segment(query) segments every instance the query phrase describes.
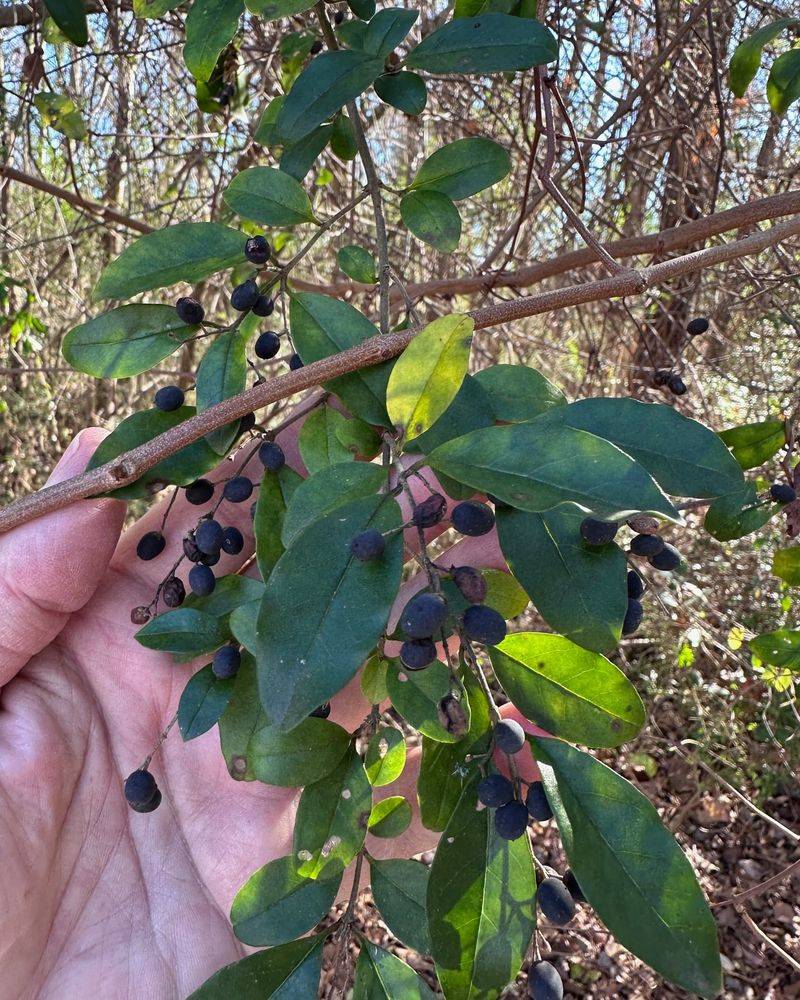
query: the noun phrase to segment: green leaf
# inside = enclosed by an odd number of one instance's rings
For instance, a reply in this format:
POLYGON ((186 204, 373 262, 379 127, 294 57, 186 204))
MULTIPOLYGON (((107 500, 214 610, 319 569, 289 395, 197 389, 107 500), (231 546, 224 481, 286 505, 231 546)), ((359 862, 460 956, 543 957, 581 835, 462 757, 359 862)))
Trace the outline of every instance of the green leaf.
POLYGON ((351 161, 358 155, 358 148, 354 128, 348 116, 343 111, 334 118, 330 140, 331 151, 342 161, 351 161))
POLYGON ((454 201, 461 200, 495 184, 510 172, 511 162, 508 152, 501 145, 487 138, 473 137, 458 140, 440 148, 424 161, 411 185, 411 189, 440 191, 454 201))
POLYGON ((199 327, 185 325, 178 317, 174 307, 154 304, 133 304, 119 307, 75 327, 67 333, 62 343, 62 355, 73 368, 97 378, 123 378, 145 372, 178 349, 182 343, 195 335, 199 327))
POLYGON ((790 585, 795 586, 800 585, 800 545, 790 548, 777 550, 773 555, 772 572, 790 585))
POLYGON ((105 299, 125 299, 142 292, 183 282, 194 284, 221 270, 233 267, 244 262, 244 238, 241 233, 218 223, 204 222, 182 222, 138 238, 125 249, 122 254, 104 268, 92 295, 94 301, 105 299))
POLYGON ((256 779, 249 753, 249 743, 255 732, 266 725, 266 717, 261 706, 258 696, 254 659, 250 653, 243 652, 240 667, 234 679, 235 683, 233 694, 227 708, 219 720, 219 731, 221 750, 231 777, 235 780, 252 781, 256 779))
POLYGON ((592 548, 583 543, 579 529, 585 513, 570 503, 543 514, 502 509, 497 512, 497 531, 501 549, 513 574, 525 590, 548 625, 581 646, 599 653, 608 653, 617 647, 628 602, 626 580, 627 565, 625 555, 616 544, 592 548))
POLYGON ((331 773, 341 759, 349 744, 349 735, 343 728, 327 720, 315 717, 306 717, 290 732, 282 732, 268 724, 254 730, 247 747, 247 758, 256 779, 264 783, 284 787, 302 787, 319 780, 331 773))
POLYGON ((391 839, 400 836, 410 825, 412 817, 412 810, 409 802, 402 796, 390 796, 374 804, 368 822, 368 830, 371 835, 385 839, 391 839))
POLYGON ((661 514, 672 520, 680 520, 679 514, 643 467, 611 443, 591 433, 553 422, 552 415, 565 408, 558 408, 528 423, 490 427, 476 431, 439 446, 428 457, 432 468, 479 490, 490 493, 516 508, 537 512, 549 510, 565 502, 576 502, 601 517, 621 518, 635 512, 648 511, 661 514))
POLYGON ((69 138, 78 141, 84 139, 87 134, 84 118, 75 102, 66 95, 43 91, 35 95, 33 102, 45 125, 50 127, 69 138))
POLYGON ((339 464, 324 468, 299 484, 287 507, 281 534, 283 544, 288 547, 298 534, 312 523, 351 501, 374 495, 387 480, 386 470, 379 466, 360 462, 339 464))
POLYGON ((352 1000, 436 1000, 435 995, 413 969, 399 958, 362 937, 353 990, 352 1000))
POLYGON ((234 899, 231 910, 231 920, 236 937, 246 944, 257 946, 282 944, 307 932, 325 916, 333 903, 340 883, 340 877, 329 879, 308 879, 296 873, 293 857, 281 857, 269 863, 254 873, 240 889, 234 899))
POLYGON ((415 116, 420 114, 425 108, 427 101, 427 90, 424 80, 418 74, 406 71, 396 73, 380 75, 375 82, 374 88, 379 98, 386 103, 409 115, 415 116))
POLYGON ((496 420, 513 423, 527 421, 549 410, 567 403, 562 392, 538 371, 524 365, 497 364, 480 371, 474 376, 487 397, 496 420))
POLYGON ((86 13, 82 0, 46 0, 45 4, 47 11, 63 34, 77 46, 85 46, 88 41, 88 31, 86 13))
POLYGON ((360 686, 363 696, 372 704, 379 704, 388 698, 388 692, 386 686, 386 681, 388 662, 385 658, 376 654, 367 661, 362 671, 360 679, 360 686))
MULTIPOLYGON (((450 732, 439 719, 438 708, 440 701, 452 691, 452 682, 449 670, 438 660, 422 671, 405 671, 397 661, 388 665, 386 677, 387 692, 393 706, 402 717, 425 736, 438 742, 453 743, 458 742, 459 736, 450 732)), ((462 698, 462 705, 469 721, 469 701, 465 693, 462 698)))
POLYGON ((321 971, 322 947, 327 935, 323 933, 252 954, 219 970, 191 995, 187 1000, 229 1000, 232 996, 238 1000, 290 1000, 294 997, 311 997, 316 994, 321 971))
POLYGON ((254 520, 254 530, 256 541, 256 556, 262 578, 266 581, 284 551, 282 533, 288 509, 296 490, 300 488, 305 481, 288 466, 284 466, 276 473, 266 471, 261 482, 254 520))
POLYGON ((347 0, 347 5, 356 17, 365 21, 370 19, 375 13, 376 7, 375 0, 347 0))
POLYGON ((330 140, 334 128, 330 125, 322 125, 295 142, 285 144, 280 159, 280 170, 294 178, 298 182, 302 181, 311 169, 330 140))
POLYGON ((300 723, 308 713, 334 695, 351 679, 373 649, 385 626, 399 583, 402 566, 402 535, 398 532, 388 539, 381 558, 367 563, 356 561, 350 553, 351 538, 368 528, 386 532, 401 527, 403 514, 394 499, 383 497, 369 497, 338 508, 334 514, 314 522, 295 538, 271 573, 258 618, 256 654, 262 700, 272 724, 288 730, 300 723))
POLYGON ((719 437, 731 450, 735 459, 744 470, 758 467, 775 455, 786 444, 786 426, 785 421, 773 419, 765 421, 740 425, 720 432, 719 437))
POLYGON ((406 440, 412 440, 430 428, 452 403, 467 373, 474 322, 469 316, 454 314, 433 321, 414 337, 397 360, 390 375, 387 388, 387 407, 390 419, 406 440))
MULTIPOLYGON (((377 335, 378 331, 367 318, 347 302, 315 293, 295 293, 290 299, 290 323, 293 342, 303 361, 307 364, 338 353, 377 335)), ((335 379, 325 384, 326 388, 340 397, 348 410, 354 415, 372 424, 390 426, 385 404, 387 382, 393 362, 389 362, 335 379)))
POLYGON ((247 9, 269 21, 293 16, 310 9, 314 5, 308 0, 246 0, 247 9))
POLYGON ((400 859, 377 860, 370 857, 370 876, 373 899, 380 912, 382 918, 394 936, 420 953, 427 954, 431 951, 426 908, 426 898, 429 876, 428 868, 419 861, 400 859))
POLYGON ((775 504, 759 504, 755 484, 748 482, 743 489, 717 498, 708 506, 704 522, 704 529, 719 541, 726 541, 743 537, 761 528, 780 510, 775 504))
POLYGON ((800 23, 798 18, 781 18, 756 31, 738 45, 731 59, 729 67, 729 81, 731 89, 736 97, 742 97, 750 83, 758 71, 764 47, 783 31, 800 23))
POLYGON ((311 476, 327 467, 349 461, 355 460, 355 456, 342 442, 337 433, 348 423, 347 417, 327 405, 317 408, 304 422, 298 437, 298 444, 302 460, 311 476))
POLYGON ((399 730, 391 726, 382 726, 371 738, 365 757, 364 764, 370 784, 374 787, 381 787, 392 783, 399 777, 405 767, 406 757, 406 747, 403 735, 399 730))
POLYGON ((765 663, 794 671, 800 671, 800 630, 781 629, 773 632, 760 635, 749 640, 750 649, 765 663))
POLYGON ((680 497, 713 498, 742 488, 744 480, 741 468, 717 435, 704 425, 684 416, 670 406, 644 403, 630 398, 588 398, 555 409, 543 419, 591 433, 611 442, 643 466, 667 494, 680 497))
POLYGON ((794 48, 780 55, 772 64, 767 83, 767 96, 771 107, 777 115, 784 115, 792 104, 800 98, 800 50, 794 48))
POLYGON ((301 796, 294 824, 293 852, 298 873, 307 878, 329 878, 341 874, 363 846, 372 800, 372 790, 360 758, 352 745, 334 771, 321 780, 307 786, 301 796))
POLYGON ((254 141, 260 145, 270 147, 280 143, 280 139, 275 126, 278 114, 285 99, 285 95, 280 95, 271 99, 264 110, 254 133, 254 141))
POLYGON ((466 787, 439 843, 431 869, 427 897, 427 908, 433 957, 441 986, 448 1000, 466 1000, 497 997, 505 985, 516 978, 536 927, 535 897, 536 881, 528 837, 510 841, 498 837, 495 831, 493 809, 478 809, 476 789, 479 774, 466 787))
MULTIPOLYGON (((480 386, 475 376, 467 374, 451 404, 428 431, 406 444, 404 449, 410 452, 428 454, 441 444, 474 430, 490 426, 494 423, 493 415, 486 395, 480 386)), ((451 496, 457 497, 447 489, 451 496)))
POLYGON ((195 80, 207 81, 211 78, 220 55, 230 43, 236 34, 244 7, 242 0, 195 0, 185 19, 185 31, 184 62, 195 80))
MULTIPOLYGON (((362 50, 367 26, 364 20, 357 20, 345 20, 341 25, 336 28, 337 39, 341 45, 353 49, 362 50)), ((368 0, 371 4, 371 13, 366 14, 367 21, 374 13, 375 9, 374 0, 368 0)))
POLYGON ((197 655, 212 652, 229 640, 230 632, 223 622, 219 619, 192 608, 179 608, 164 613, 153 618, 137 632, 135 638, 142 645, 150 649, 169 652, 188 653, 197 655))
POLYGON ((620 669, 600 654, 585 650, 559 635, 531 632, 511 634, 498 646, 488 650, 496 676, 511 701, 528 718, 554 735, 592 747, 615 747, 631 739, 640 731, 645 719, 645 708, 636 690, 620 669))
POLYGON ((496 610, 507 620, 515 618, 525 611, 529 603, 529 597, 511 573, 501 570, 485 569, 481 571, 487 585, 485 603, 496 610))
POLYGON ((374 15, 369 22, 364 39, 364 50, 383 61, 403 40, 407 36, 417 19, 419 14, 418 10, 399 8, 384 8, 374 15))
POLYGON ((193 675, 188 682, 180 698, 177 715, 178 727, 185 742, 205 733, 215 725, 225 710, 232 696, 235 684, 234 678, 222 679, 216 677, 209 664, 193 675))
POLYGON ((316 222, 308 195, 299 183, 285 171, 269 167, 251 167, 237 174, 225 190, 223 197, 228 206, 238 215, 257 223, 279 227, 290 227, 303 223, 316 222))
POLYGON ((410 191, 400 200, 400 212, 403 223, 415 236, 442 252, 448 253, 454 251, 459 242, 461 233, 461 219, 457 208, 450 198, 440 192, 430 190, 410 191))
POLYGON ((259 601, 264 593, 264 584, 259 580, 236 574, 229 574, 217 580, 214 591, 209 595, 201 597, 191 593, 187 595, 183 607, 195 608, 210 616, 218 618, 226 618, 240 606, 259 601))
POLYGON ((471 73, 486 74, 528 69, 557 59, 558 51, 556 39, 548 29, 535 20, 518 18, 502 13, 487 13, 475 18, 466 18, 450 21, 430 34, 411 52, 406 61, 407 67, 421 69, 434 73, 471 73))
POLYGON ((364 248, 354 244, 349 244, 339 249, 337 253, 337 262, 341 270, 353 280, 366 284, 374 284, 378 282, 377 267, 374 257, 364 248))
MULTIPOLYGON (((204 355, 197 370, 196 379, 196 396, 197 412, 201 413, 211 407, 242 392, 246 385, 247 367, 244 338, 239 329, 232 329, 218 335, 204 355)), ((240 431, 238 420, 205 435, 205 440, 218 455, 225 455, 240 431)))
POLYGON ((587 900, 618 941, 670 982, 706 997, 716 996, 722 987, 721 970, 715 923, 691 866, 651 803, 633 786, 590 755, 557 740, 529 737, 534 745, 548 799, 555 814, 568 862, 587 900))
POLYGON ((133 9, 138 18, 157 19, 162 18, 165 14, 179 6, 183 0, 133 0, 133 9))
MULTIPOLYGON (((165 483, 185 486, 212 469, 219 463, 219 457, 205 440, 201 439, 187 446, 156 464, 132 484, 118 489, 108 495, 127 500, 150 497, 152 484, 165 483)), ((101 443, 90 459, 86 470, 95 468, 142 444, 149 442, 158 435, 180 424, 196 414, 194 407, 184 406, 172 411, 166 412, 154 409, 135 412, 121 422, 101 443)))
POLYGON ((436 831, 444 830, 469 778, 478 772, 473 758, 487 752, 491 739, 491 724, 488 700, 470 673, 465 673, 464 685, 469 701, 471 714, 468 733, 457 743, 434 742, 423 735, 422 758, 418 784, 418 796, 422 823, 426 828, 436 831))
POLYGON ((366 53, 353 50, 339 50, 320 54, 302 71, 287 95, 276 122, 277 131, 284 140, 297 140, 331 117, 346 104, 359 96, 383 70, 383 60, 366 53))

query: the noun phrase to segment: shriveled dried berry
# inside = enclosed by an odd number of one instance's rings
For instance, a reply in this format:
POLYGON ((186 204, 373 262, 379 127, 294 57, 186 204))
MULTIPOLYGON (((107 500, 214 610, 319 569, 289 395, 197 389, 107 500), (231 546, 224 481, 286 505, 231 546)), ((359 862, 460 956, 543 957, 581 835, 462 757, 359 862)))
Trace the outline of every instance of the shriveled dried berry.
POLYGON ((179 607, 184 601, 186 594, 185 588, 183 582, 175 576, 171 576, 163 584, 161 595, 166 606, 172 608, 179 607))
POLYGON ((150 609, 146 606, 137 606, 131 610, 130 616, 132 624, 139 625, 145 625, 151 616, 150 609))
POLYGON ((439 493, 433 493, 413 508, 411 521, 413 525, 423 528, 433 527, 443 519, 446 508, 446 498, 439 493))

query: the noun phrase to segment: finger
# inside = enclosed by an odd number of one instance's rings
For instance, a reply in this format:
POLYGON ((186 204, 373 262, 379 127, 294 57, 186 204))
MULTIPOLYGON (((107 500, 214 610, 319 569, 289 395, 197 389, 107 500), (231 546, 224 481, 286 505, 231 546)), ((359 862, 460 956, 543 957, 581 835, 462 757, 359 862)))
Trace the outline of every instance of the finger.
MULTIPOLYGON (((53 640, 63 627, 69 615, 79 609, 90 599, 106 570, 122 527, 126 505, 116 500, 90 499, 76 502, 63 509, 17 528, 0 538, 0 589, 3 611, 0 621, 0 686, 6 684, 32 656, 53 640)), ((48 480, 49 484, 64 480, 83 471, 106 432, 95 427, 80 432, 66 451, 48 480)))

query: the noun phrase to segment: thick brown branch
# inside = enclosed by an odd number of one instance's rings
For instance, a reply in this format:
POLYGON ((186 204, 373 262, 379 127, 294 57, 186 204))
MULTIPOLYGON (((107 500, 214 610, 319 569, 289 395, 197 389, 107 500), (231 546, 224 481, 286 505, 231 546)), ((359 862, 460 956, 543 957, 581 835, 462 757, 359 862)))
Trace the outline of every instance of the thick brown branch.
MULTIPOLYGON (((210 432, 269 404, 281 400, 345 374, 378 364, 399 354, 416 334, 415 330, 408 329, 374 337, 350 349, 254 387, 238 396, 226 400, 102 466, 13 502, 0 512, 0 533, 80 499, 104 493, 134 481, 163 459, 210 432)), ((698 271, 734 259, 755 254, 800 233, 800 217, 776 225, 770 229, 727 244, 702 250, 632 272, 541 293, 537 295, 500 303, 471 312, 477 331, 506 322, 588 302, 635 294, 645 287, 654 287, 681 275, 698 271)))

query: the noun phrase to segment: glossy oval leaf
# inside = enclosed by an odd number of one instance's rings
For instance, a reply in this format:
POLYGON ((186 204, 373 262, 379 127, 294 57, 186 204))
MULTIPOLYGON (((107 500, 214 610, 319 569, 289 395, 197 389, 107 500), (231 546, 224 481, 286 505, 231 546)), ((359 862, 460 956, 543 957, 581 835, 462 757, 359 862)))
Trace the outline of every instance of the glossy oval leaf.
MULTIPOLYGON (((405 449, 410 452, 428 454, 441 444, 479 428, 491 426, 495 420, 488 400, 475 376, 467 374, 451 403, 430 429, 406 444, 405 449)), ((459 498, 442 483, 446 490, 454 499, 459 498)))
POLYGON ((349 735, 343 728, 327 720, 315 717, 306 717, 290 732, 282 732, 269 724, 255 728, 247 746, 246 757, 255 779, 264 783, 284 787, 302 787, 319 780, 332 772, 345 753, 349 744, 349 735))
POLYGON ((347 418, 340 412, 329 406, 322 406, 315 410, 304 422, 298 437, 298 445, 301 457, 310 476, 330 466, 350 461, 354 461, 356 457, 342 441, 338 433, 348 422, 347 418))
POLYGON ((536 927, 536 881, 529 840, 525 836, 511 842, 498 837, 494 827, 494 810, 478 807, 476 791, 478 776, 466 786, 441 838, 431 868, 427 897, 427 909, 433 958, 443 991, 448 1000, 469 1000, 474 997, 496 997, 518 973, 536 927))
POLYGON ((291 17, 310 9, 314 5, 308 0, 246 0, 246 7, 253 13, 261 16, 266 20, 275 20, 286 17, 291 17))
POLYGON ((352 678, 373 649, 385 627, 399 583, 403 558, 401 533, 391 535, 380 558, 366 563, 354 559, 350 552, 351 539, 368 528, 386 532, 401 526, 403 514, 394 499, 383 497, 369 497, 338 508, 335 513, 314 522, 295 538, 271 573, 258 618, 256 652, 262 702, 272 723, 286 731, 299 724, 311 711, 334 695, 352 678))
POLYGON ((140 237, 128 246, 123 253, 104 268, 92 295, 94 301, 105 299, 125 299, 142 292, 183 282, 194 284, 221 270, 233 267, 244 262, 244 247, 245 239, 241 233, 218 223, 204 222, 182 222, 140 237))
POLYGON ((284 551, 282 533, 287 513, 295 492, 305 481, 288 466, 284 466, 277 473, 266 471, 261 481, 253 524, 256 542, 256 556, 262 579, 267 580, 272 570, 284 551))
POLYGON ((307 785, 301 796, 294 824, 293 851, 298 873, 309 878, 330 878, 341 873, 354 858, 363 845, 372 802, 371 786, 361 760, 352 745, 335 769, 320 781, 307 785))
POLYGON ((364 767, 370 783, 373 787, 381 787, 392 783, 399 777, 405 767, 406 757, 406 744, 402 733, 397 729, 391 726, 383 726, 376 731, 370 739, 364 761, 364 767))
POLYGON ((298 181, 282 170, 269 167, 250 167, 234 176, 223 195, 226 204, 240 217, 268 226, 285 227, 316 221, 308 195, 298 181))
POLYGON ((333 903, 340 883, 340 878, 326 879, 307 879, 296 872, 292 856, 277 858, 255 872, 235 895, 231 910, 231 920, 236 937, 246 944, 257 946, 280 945, 307 932, 325 916, 333 903))
POLYGON ((193 739, 208 731, 216 724, 228 705, 232 696, 235 682, 234 678, 222 679, 216 677, 209 664, 193 675, 188 682, 180 698, 177 714, 178 727, 184 742, 193 739))
POLYGON ((355 980, 353 987, 352 1000, 435 1000, 435 995, 413 969, 399 958, 362 937, 361 948, 356 966, 355 980))
POLYGON ((514 17, 501 13, 487 13, 475 18, 461 18, 448 22, 428 35, 409 55, 406 61, 406 66, 434 73, 474 73, 485 74, 521 70, 553 61, 558 57, 557 41, 547 27, 532 19, 514 17))
POLYGON ((355 244, 349 244, 337 250, 337 263, 342 271, 355 281, 367 284, 374 284, 378 281, 375 257, 364 248, 355 244))
POLYGON ((62 355, 73 368, 97 378, 124 378, 145 372, 178 349, 180 345, 198 332, 198 326, 188 326, 179 319, 173 307, 155 304, 131 304, 119 307, 75 327, 67 333, 62 344, 62 355))
POLYGON ((800 630, 781 629, 773 632, 760 635, 749 640, 750 649, 765 663, 800 673, 800 630))
POLYGON ((610 441, 644 467, 667 494, 680 497, 713 498, 742 488, 744 480, 741 468, 717 435, 708 428, 664 404, 651 404, 628 398, 591 398, 578 401, 552 411, 543 419, 588 432, 610 441))
POLYGON ((386 103, 409 115, 415 116, 421 114, 427 103, 427 90, 424 80, 417 74, 406 70, 398 73, 381 75, 375 82, 374 89, 380 99, 386 103))
POLYGON ((361 462, 352 463, 348 462, 330 466, 322 469, 299 484, 287 507, 281 533, 283 544, 287 547, 301 531, 315 521, 351 501, 374 495, 387 480, 386 470, 379 466, 361 462))
POLYGON ((363 695, 371 704, 379 704, 388 698, 388 692, 386 686, 386 678, 388 667, 388 661, 377 653, 366 662, 360 676, 360 688, 363 695))
POLYGON ((531 737, 550 804, 555 814, 567 858, 585 897, 618 941, 670 982, 705 997, 717 996, 722 986, 716 926, 691 866, 674 838, 662 823, 655 808, 635 787, 590 755, 558 740, 531 737))
POLYGON ((403 41, 415 23, 419 15, 417 10, 403 8, 384 8, 376 13, 368 23, 364 39, 363 47, 365 51, 383 60, 403 41))
POLYGON ((798 18, 779 18, 754 32, 737 45, 729 65, 729 80, 731 89, 736 97, 742 97, 758 71, 764 47, 784 31, 800 23, 798 18))
POLYGON ((763 527, 780 509, 774 503, 760 504, 754 482, 747 482, 742 489, 717 498, 708 506, 703 524, 705 530, 718 541, 726 541, 743 537, 763 527))
POLYGON ((333 129, 331 125, 322 125, 307 134, 297 141, 284 144, 282 150, 279 163, 281 172, 288 174, 299 182, 303 180, 315 164, 318 158, 332 137, 333 129))
POLYGON ((719 437, 732 452, 733 456, 744 470, 758 467, 775 455, 786 444, 786 421, 773 419, 765 421, 743 424, 720 432, 719 437))
MULTIPOLYGON (((172 484, 185 486, 212 469, 219 463, 219 455, 202 439, 189 445, 158 463, 132 484, 115 490, 108 495, 127 500, 145 498, 151 495, 150 484, 172 484)), ((150 441, 158 435, 176 426, 195 414, 195 407, 183 406, 174 411, 164 412, 156 409, 139 411, 126 418, 102 441, 87 465, 87 470, 95 468, 142 444, 150 441)))
MULTIPOLYGON (((290 299, 290 323, 293 343, 305 364, 339 353, 376 335, 380 332, 366 317, 347 302, 315 293, 295 293, 290 299)), ((326 388, 340 397, 349 411, 355 416, 372 424, 390 426, 385 403, 387 382, 393 362, 389 362, 338 378, 326 384, 326 388)))
POLYGON ((427 924, 426 899, 429 876, 429 869, 419 861, 402 859, 377 860, 370 858, 370 879, 373 898, 382 918, 393 935, 405 944, 424 954, 430 953, 430 941, 427 924))
POLYGON ((250 955, 221 969, 211 977, 197 990, 191 994, 188 1000, 227 1000, 233 996, 238 1000, 288 1000, 293 997, 312 997, 317 993, 322 961, 322 949, 326 933, 294 941, 250 955))
POLYGON ((180 608, 163 613, 153 618, 136 633, 136 640, 146 648, 161 651, 199 655, 213 651, 230 639, 230 633, 223 620, 191 608, 180 608))
POLYGON ((591 747, 614 747, 633 738, 640 731, 645 719, 644 706, 636 690, 620 669, 600 654, 583 649, 562 636, 538 632, 521 632, 510 635, 499 645, 488 650, 496 676, 511 701, 529 719, 556 736, 591 747))
MULTIPOLYGON (((244 337, 237 328, 219 334, 203 356, 196 374, 196 408, 199 413, 244 391, 246 385, 247 367, 244 337)), ((218 455, 226 455, 239 432, 239 420, 205 435, 205 440, 218 455)))
POLYGON ((498 182, 510 172, 511 162, 508 152, 498 142, 482 137, 470 137, 453 142, 437 150, 423 162, 411 185, 411 189, 440 191, 454 201, 469 197, 498 182))
POLYGON ((532 419, 549 410, 566 404, 566 399, 561 391, 537 370, 524 365, 498 363, 476 373, 475 378, 485 394, 496 420, 515 423, 532 419))
POLYGON ((354 50, 327 51, 314 58, 300 74, 286 97, 277 119, 276 126, 279 135, 285 140, 297 140, 331 117, 346 104, 359 96, 383 70, 383 59, 378 59, 372 54, 354 50))
POLYGON ((406 440, 412 440, 432 427, 453 401, 461 386, 468 369, 474 322, 469 316, 455 314, 434 320, 415 336, 396 361, 389 378, 387 389, 387 409, 393 424, 406 440))
POLYGON ((194 0, 185 20, 185 33, 186 41, 183 52, 185 64, 194 78, 201 81, 208 81, 213 73, 220 55, 236 34, 244 7, 243 0, 194 0))
MULTIPOLYGON (((422 671, 406 671, 398 661, 389 663, 386 676, 387 691, 393 706, 404 719, 425 736, 438 742, 456 743, 460 736, 449 731, 440 719, 438 709, 440 701, 451 692, 452 682, 450 671, 443 663, 437 660, 422 671)), ((469 701, 464 693, 462 704, 469 721, 469 701)))
POLYGON ((551 421, 552 414, 566 408, 559 408, 528 423, 490 427, 478 430, 439 446, 428 457, 432 468, 479 490, 490 493, 514 507, 535 512, 547 511, 565 502, 574 502, 602 517, 621 517, 644 511, 659 513, 672 520, 679 520, 680 516, 645 468, 610 442, 591 433, 551 421))
POLYGON ((431 190, 409 191, 400 201, 400 213, 403 222, 410 232, 424 242, 445 253, 452 252, 458 245, 461 234, 461 219, 457 208, 450 198, 440 192, 431 190))
POLYGON ((791 49, 779 56, 772 64, 767 82, 767 96, 773 111, 778 115, 784 115, 792 104, 800 99, 800 49, 791 49))
POLYGON ((390 796, 375 803, 371 812, 368 823, 368 831, 370 835, 385 839, 392 839, 398 837, 409 827, 412 817, 412 811, 410 803, 402 796, 390 796))
POLYGON ((615 649, 621 637, 621 630, 628 603, 626 578, 627 566, 624 552, 615 544, 598 547, 585 546, 580 535, 580 524, 585 514, 571 503, 542 514, 504 509, 497 511, 497 531, 501 549, 513 574, 528 594, 542 617, 554 629, 579 645, 599 653, 608 653, 615 649))

